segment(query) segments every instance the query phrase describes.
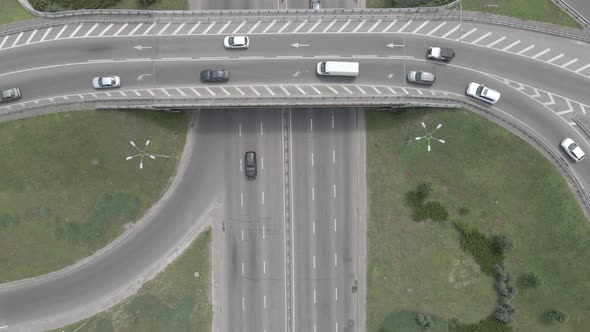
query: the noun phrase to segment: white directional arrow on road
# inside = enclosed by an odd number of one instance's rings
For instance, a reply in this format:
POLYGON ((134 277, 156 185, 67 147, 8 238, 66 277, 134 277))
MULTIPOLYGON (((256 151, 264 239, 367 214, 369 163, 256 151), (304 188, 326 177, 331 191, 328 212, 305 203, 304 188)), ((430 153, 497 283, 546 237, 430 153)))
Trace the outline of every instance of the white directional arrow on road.
POLYGON ((136 49, 141 51, 143 49, 152 49, 152 47, 150 46, 146 46, 138 45, 134 47, 136 49))
POLYGON ((404 44, 400 44, 390 43, 391 44, 387 44, 386 46, 391 48, 398 47, 402 47, 406 46, 404 44))
POLYGON ((137 79, 139 81, 143 80, 144 76, 152 76, 152 74, 142 74, 138 76, 137 79))
POLYGON ((295 44, 292 44, 290 45, 296 48, 303 47, 311 46, 309 44, 293 43, 295 44))

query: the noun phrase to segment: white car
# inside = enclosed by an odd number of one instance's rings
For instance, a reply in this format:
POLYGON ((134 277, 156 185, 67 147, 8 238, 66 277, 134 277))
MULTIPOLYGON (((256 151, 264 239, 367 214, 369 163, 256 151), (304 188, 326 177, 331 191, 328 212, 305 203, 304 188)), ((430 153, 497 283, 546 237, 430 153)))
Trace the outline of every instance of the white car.
POLYGON ((492 89, 488 88, 481 84, 472 82, 468 86, 466 92, 467 95, 479 100, 493 105, 493 104, 497 103, 500 98, 500 93, 492 89))
POLYGON ((108 77, 97 77, 93 78, 92 83, 93 88, 97 89, 118 88, 120 87, 120 83, 121 81, 119 76, 110 76, 108 77))
POLYGON ((226 36, 224 39, 224 46, 225 48, 234 49, 245 49, 249 47, 249 38, 246 36, 226 36))
POLYGON ((433 84, 435 81, 435 76, 433 73, 420 71, 409 71, 407 75, 407 79, 408 81, 413 83, 428 84, 433 84))
POLYGON ((576 162, 579 162, 583 160, 585 156, 585 154, 578 144, 574 142, 571 138, 565 138, 561 143, 561 148, 565 150, 565 151, 569 156, 570 158, 576 162))

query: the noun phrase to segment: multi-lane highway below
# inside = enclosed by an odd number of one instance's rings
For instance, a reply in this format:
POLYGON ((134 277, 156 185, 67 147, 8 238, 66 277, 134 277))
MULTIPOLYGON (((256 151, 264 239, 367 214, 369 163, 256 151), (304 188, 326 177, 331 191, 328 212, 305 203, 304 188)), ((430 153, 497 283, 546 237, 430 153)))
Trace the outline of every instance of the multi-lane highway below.
MULTIPOLYGON (((444 97, 463 98, 466 85, 472 81, 483 83, 501 92, 502 98, 492 109, 520 121, 556 149, 562 137, 571 136, 590 152, 590 144, 573 123, 572 115, 590 111, 588 91, 590 63, 585 42, 492 25, 433 20, 401 19, 384 16, 339 19, 313 15, 296 19, 234 18, 226 21, 117 23, 73 22, 0 37, 0 85, 21 88, 23 100, 0 108, 0 114, 27 109, 39 103, 92 100, 115 101, 139 97, 153 100, 216 100, 222 97, 239 101, 263 99, 288 105, 292 98, 315 98, 318 104, 339 98, 344 106, 350 98, 444 97), (319 60, 360 61, 360 73, 357 79, 316 76, 315 65, 319 60), (435 45, 453 47, 458 55, 449 65, 425 60, 425 48, 435 45), (98 75, 121 75, 122 89, 101 92, 92 90, 89 80, 98 75), (230 82, 208 86, 198 81, 201 69, 222 68, 230 70, 230 82), (251 48, 245 51, 223 50, 222 36, 238 32, 251 36, 251 48), (438 76, 433 87, 413 86, 405 81, 407 70, 428 70, 438 76)), ((363 286, 364 273, 364 160, 363 111, 332 106, 318 109, 287 107, 265 108, 196 111, 179 183, 163 203, 128 238, 98 258, 74 270, 48 278, 0 286, 0 325, 16 330, 54 327, 77 320, 104 308, 131 291, 163 263, 189 229, 202 229, 208 222, 221 234, 216 245, 220 255, 213 268, 222 272, 216 281, 215 331, 363 331, 364 299, 354 286, 363 286), (259 172, 256 180, 246 180, 243 168, 244 152, 257 151, 259 172)), ((590 170, 583 163, 570 165, 585 187, 590 186, 590 170)))

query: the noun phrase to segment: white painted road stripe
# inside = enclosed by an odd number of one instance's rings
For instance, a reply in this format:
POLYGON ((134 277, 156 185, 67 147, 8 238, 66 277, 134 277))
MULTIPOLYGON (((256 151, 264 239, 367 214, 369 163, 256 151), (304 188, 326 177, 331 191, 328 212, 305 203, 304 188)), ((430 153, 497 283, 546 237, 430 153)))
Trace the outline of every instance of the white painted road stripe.
POLYGON ((229 21, 216 33, 219 34, 223 33, 223 32, 232 22, 233 21, 229 21))
POLYGON ((120 29, 116 31, 114 35, 114 36, 118 36, 128 25, 128 23, 125 23, 122 27, 118 28, 120 29))
POLYGON ((291 20, 287 21, 279 30, 278 33, 282 33, 291 23, 292 21, 291 20))
POLYGON ((188 32, 187 34, 190 35, 200 26, 201 22, 197 22, 188 32))
POLYGON ((275 96, 275 94, 269 87, 265 85, 266 86, 264 86, 269 93, 273 96, 275 96))
POLYGON ((29 44, 32 39, 36 34, 38 30, 36 29, 34 30, 33 31, 31 35, 30 35, 25 44, 29 44))
POLYGON ((197 96, 201 96, 201 95, 196 89, 191 87, 192 88, 190 88, 192 92, 196 94, 197 96))
POLYGON ((366 22, 366 20, 364 20, 356 26, 355 29, 353 29, 352 33, 356 33, 366 22))
POLYGON ((84 37, 88 37, 99 25, 99 23, 95 23, 91 28, 91 29, 88 30, 84 36, 84 37))
POLYGON ((184 21, 172 34, 175 35, 183 28, 186 24, 184 21))
POLYGON ((365 90, 363 90, 360 86, 356 86, 356 87, 364 96, 366 94, 365 90))
POLYGON ((212 22, 201 34, 203 35, 208 33, 211 29, 216 23, 217 22, 212 22))
POLYGON ((106 33, 107 32, 111 29, 114 24, 112 23, 108 25, 99 35, 100 36, 104 36, 106 33))
POLYGON ((247 34, 251 34, 261 23, 261 21, 257 21, 254 25, 254 26, 249 29, 251 30, 248 30, 247 34))
POLYGON ((209 87, 205 87, 205 90, 211 94, 213 96, 217 95, 215 93, 215 92, 212 91, 209 87))
POLYGON ((388 31, 393 25, 397 23, 397 19, 393 19, 395 20, 392 22, 382 30, 382 33, 387 32, 388 32, 388 31))
POLYGON ((382 19, 379 19, 376 23, 375 22, 373 26, 371 26, 371 28, 366 32, 371 33, 382 21, 382 19))
POLYGON ((130 33, 129 35, 131 36, 132 35, 143 25, 143 23, 139 23, 130 33))
MULTIPOLYGON (((40 40, 40 42, 44 41, 45 39, 52 29, 52 27, 51 27, 49 28, 48 28, 43 36, 40 40)), ((0 47, 1 49, 1 44, 0 47)))
POLYGON ((265 33, 276 23, 276 20, 273 20, 263 31, 262 33, 264 34, 265 33))
POLYGON ((330 86, 329 85, 327 86, 326 87, 331 90, 334 94, 338 94, 338 91, 330 86))
POLYGON ((486 47, 490 47, 490 48, 502 41, 506 39, 506 37, 504 36, 487 45, 486 46, 486 47))
POLYGON ((223 87, 219 87, 222 91, 223 92, 228 96, 232 95, 223 87))
POLYGON ((351 20, 352 19, 348 19, 346 23, 342 26, 341 27, 337 32, 339 33, 341 32, 350 24, 351 20))
POLYGON ((574 59, 573 59, 566 63, 561 66, 563 68, 564 68, 576 62, 577 62, 578 59, 576 58, 574 59))
POLYGON ((447 32, 447 33, 442 36, 442 38, 445 38, 460 28, 460 25, 455 26, 453 29, 452 29, 447 32))
POLYGON ((314 87, 316 86, 311 85, 311 88, 319 95, 323 94, 321 92, 321 91, 316 88, 314 87))
POLYGON ((308 29, 307 33, 309 33, 313 32, 313 30, 323 21, 320 19, 309 29, 308 29))
POLYGON ((524 49, 516 53, 518 54, 519 54, 519 55, 524 53, 535 47, 534 43, 533 45, 531 45, 524 49))
POLYGON ((412 23, 412 20, 410 20, 407 22, 399 29, 398 30, 397 32, 399 33, 401 32, 408 26, 412 23))
POLYGON ((167 95, 167 97, 171 97, 170 93, 168 93, 166 89, 158 89, 163 92, 165 92, 163 93, 167 95))
POLYGON ((322 32, 324 33, 328 31, 337 21, 337 19, 334 19, 322 32))
POLYGON ((507 46, 502 49, 503 51, 507 51, 508 50, 514 46, 520 43, 522 41, 518 40, 514 42, 507 46))
POLYGON ((250 89, 258 96, 260 96, 260 93, 252 86, 250 86, 250 89))
POLYGON ((142 35, 146 36, 144 35, 146 35, 155 27, 156 23, 152 23, 146 30, 142 35))
POLYGON ((176 91, 183 96, 187 96, 186 95, 181 89, 177 88, 175 88, 176 91))
POLYGON ((169 22, 156 34, 158 35, 162 35, 165 30, 167 30, 167 28, 173 23, 169 22))
POLYGON ((535 59, 545 54, 551 50, 552 49, 549 48, 545 49, 545 50, 538 53, 531 58, 534 58, 535 59))
POLYGON ((281 85, 280 87, 284 93, 288 96, 290 96, 290 93, 287 91, 289 90, 287 90, 281 85))
POLYGON ((353 92, 345 86, 343 85, 339 86, 344 90, 350 94, 353 94, 353 92))
POLYGON ((466 33, 464 33, 461 37, 460 35, 460 39, 464 39, 465 38, 477 30, 478 29, 474 28, 472 29, 466 33))
POLYGON ((292 31, 292 33, 296 33, 307 23, 307 19, 306 19, 296 27, 295 30, 292 31))
POLYGON ((246 94, 238 87, 233 87, 243 96, 246 94))
POLYGON ((301 94, 306 95, 306 93, 303 89, 296 85, 294 86, 299 90, 301 94))
POLYGON ((578 73, 584 70, 589 67, 590 67, 590 64, 588 64, 574 71, 576 73, 578 73))
POLYGON ((491 32, 489 32, 487 33, 473 41, 472 44, 476 44, 480 41, 486 38, 491 35, 491 32))
POLYGON ((437 27, 436 27, 428 33, 426 34, 430 36, 431 35, 437 31, 443 26, 447 23, 445 22, 440 23, 437 27))
POLYGON ((428 20, 426 21, 419 26, 419 27, 412 31, 412 33, 416 33, 420 30, 431 21, 428 20))
POLYGON ((232 34, 236 34, 247 22, 248 21, 242 21, 240 25, 235 29, 234 30, 232 33, 232 34))
POLYGON ((551 63, 558 59, 559 59, 565 55, 562 53, 558 55, 551 59, 547 61, 547 63, 551 63))
POLYGON ((1 43, 0 44, 0 48, 1 50, 3 46, 7 40, 9 36, 5 36, 1 43))
POLYGON ((22 36, 23 35, 23 31, 22 33, 21 31, 13 43, 11 47, 14 47, 18 42, 22 36))

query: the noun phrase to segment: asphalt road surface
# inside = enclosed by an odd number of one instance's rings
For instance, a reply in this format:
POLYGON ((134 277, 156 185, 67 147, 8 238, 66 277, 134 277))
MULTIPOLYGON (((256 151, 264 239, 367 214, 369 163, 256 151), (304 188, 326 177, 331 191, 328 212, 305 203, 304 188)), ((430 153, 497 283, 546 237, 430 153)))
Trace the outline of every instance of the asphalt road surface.
MULTIPOLYGON (((76 321, 105 308, 136 288, 173 253, 183 235, 208 223, 224 228, 221 247, 221 292, 216 313, 222 316, 222 331, 281 331, 292 321, 293 331, 336 330, 362 331, 363 302, 352 290, 355 280, 362 286, 365 272, 359 260, 360 243, 355 228, 362 227, 364 215, 354 210, 364 196, 358 193, 362 185, 362 136, 362 111, 331 108, 318 110, 285 108, 273 110, 262 109, 201 111, 196 118, 186 168, 178 187, 158 210, 128 238, 98 258, 77 269, 47 278, 0 286, 0 325, 8 330, 49 328, 76 321), (241 161, 246 150, 258 151, 260 172, 256 181, 245 181, 241 161), (285 159, 290 161, 285 174, 285 159)), ((263 93, 270 99, 284 89, 292 95, 331 94, 339 96, 398 94, 462 96, 469 81, 481 82, 503 93, 494 109, 523 122, 558 151, 558 142, 566 136, 575 138, 587 152, 590 146, 572 120, 573 114, 590 112, 588 89, 590 66, 587 43, 530 32, 482 24, 430 21, 387 20, 373 16, 362 20, 314 19, 308 16, 305 20, 263 21, 235 19, 228 23, 199 22, 190 24, 161 22, 151 24, 121 23, 71 23, 0 38, 0 86, 19 86, 23 92, 22 102, 33 103, 40 99, 90 98, 98 92, 91 90, 90 79, 97 75, 121 75, 123 87, 113 95, 152 93, 165 98, 183 98, 197 90, 200 97, 237 93, 254 98, 263 93), (360 61, 360 75, 355 79, 315 76, 315 63, 325 59, 360 61), (222 48, 222 36, 237 31, 250 32, 252 47, 246 51, 231 52, 222 48), (424 60, 426 47, 434 45, 454 47, 458 56, 449 65, 424 60), (232 79, 227 84, 205 85, 197 81, 200 69, 228 68, 232 79), (433 87, 412 86, 404 78, 408 70, 430 70, 438 76, 433 87)), ((570 165, 587 189, 590 184, 590 169, 583 163, 570 165)), ((21 102, 0 107, 0 113, 16 111, 21 102)))

